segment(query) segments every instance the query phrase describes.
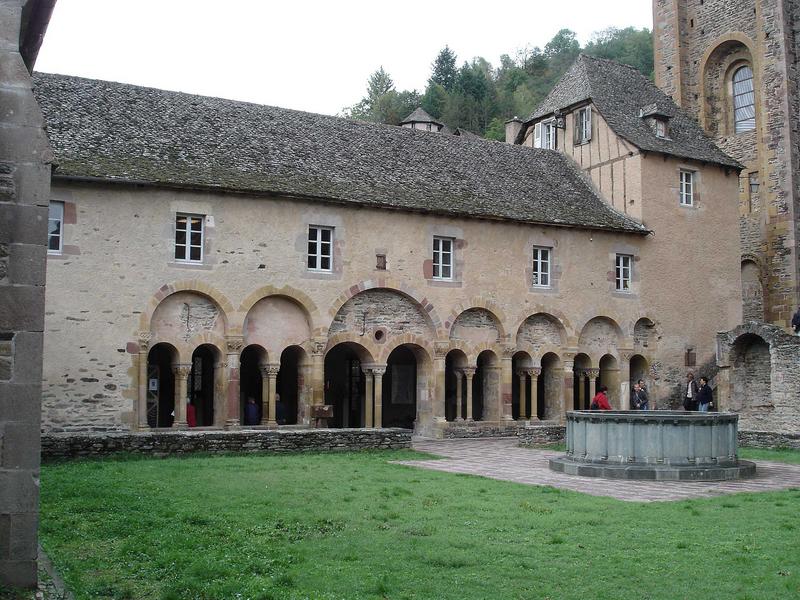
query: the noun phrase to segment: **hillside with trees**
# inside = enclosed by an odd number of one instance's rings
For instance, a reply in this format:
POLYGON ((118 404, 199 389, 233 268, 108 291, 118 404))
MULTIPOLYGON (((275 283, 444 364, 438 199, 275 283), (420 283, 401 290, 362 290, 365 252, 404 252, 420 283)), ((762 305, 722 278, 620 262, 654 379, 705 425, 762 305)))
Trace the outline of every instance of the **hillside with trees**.
POLYGON ((590 42, 582 49, 573 31, 562 29, 543 47, 526 48, 516 52, 514 56, 502 55, 498 66, 494 66, 481 56, 458 65, 458 56, 446 45, 434 60, 426 89, 421 93, 415 90, 397 91, 390 75, 381 67, 368 78, 366 94, 359 102, 343 111, 343 116, 375 122, 397 124, 420 105, 430 114, 453 128, 460 127, 491 139, 504 140, 504 122, 514 116, 527 117, 581 52, 618 61, 633 66, 650 78, 653 72, 653 50, 650 30, 630 28, 623 29, 611 28, 595 34, 590 42))

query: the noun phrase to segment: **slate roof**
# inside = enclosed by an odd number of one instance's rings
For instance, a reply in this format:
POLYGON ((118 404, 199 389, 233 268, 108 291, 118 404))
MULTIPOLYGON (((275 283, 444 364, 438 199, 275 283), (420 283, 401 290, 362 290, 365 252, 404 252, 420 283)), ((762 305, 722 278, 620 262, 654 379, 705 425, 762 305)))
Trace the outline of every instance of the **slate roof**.
POLYGON ((400 122, 400 126, 406 123, 419 122, 427 123, 428 122, 437 124, 442 126, 442 123, 434 118, 430 115, 422 108, 418 107, 402 121, 400 122))
POLYGON ((608 206, 569 159, 557 152, 459 136, 444 135, 222 99, 61 75, 35 74, 34 84, 58 167, 55 176, 141 182, 155 185, 281 195, 320 201, 474 217, 645 233, 644 226, 608 206))
POLYGON ((608 60, 581 54, 528 119, 526 125, 558 110, 589 99, 616 134, 626 139, 642 150, 650 151, 738 168, 743 167, 717 147, 696 121, 678 107, 673 100, 633 67, 608 60), (640 109, 655 103, 659 112, 669 117, 668 126, 669 139, 659 138, 640 115, 640 109))

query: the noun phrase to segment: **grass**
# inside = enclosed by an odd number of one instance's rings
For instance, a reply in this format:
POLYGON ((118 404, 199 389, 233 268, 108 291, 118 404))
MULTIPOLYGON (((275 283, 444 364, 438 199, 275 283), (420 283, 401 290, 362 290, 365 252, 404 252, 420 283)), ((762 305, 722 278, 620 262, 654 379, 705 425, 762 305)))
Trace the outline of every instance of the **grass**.
POLYGON ((796 464, 800 464, 800 450, 796 450, 788 448, 769 449, 755 448, 746 448, 740 447, 738 451, 739 457, 744 459, 759 460, 763 460, 796 464))
POLYGON ((634 504, 570 492, 417 469, 387 462, 419 457, 409 451, 307 455, 198 457, 157 459, 97 460, 45 465, 42 469, 41 538, 44 548, 77 598, 152 599, 485 599, 550 598, 555 599, 796 598, 800 593, 800 489, 668 503, 634 504))

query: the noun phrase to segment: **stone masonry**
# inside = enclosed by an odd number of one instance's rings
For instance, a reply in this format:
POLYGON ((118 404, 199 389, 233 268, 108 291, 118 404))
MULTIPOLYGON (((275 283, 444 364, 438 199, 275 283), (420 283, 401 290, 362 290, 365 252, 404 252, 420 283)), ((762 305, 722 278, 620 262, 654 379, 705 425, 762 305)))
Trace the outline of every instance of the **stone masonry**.
POLYGON ((0 5, 0 584, 35 588, 37 580, 37 548, 40 415, 46 250, 51 154, 43 128, 43 120, 31 90, 30 73, 54 3, 31 0, 1 0, 0 5))

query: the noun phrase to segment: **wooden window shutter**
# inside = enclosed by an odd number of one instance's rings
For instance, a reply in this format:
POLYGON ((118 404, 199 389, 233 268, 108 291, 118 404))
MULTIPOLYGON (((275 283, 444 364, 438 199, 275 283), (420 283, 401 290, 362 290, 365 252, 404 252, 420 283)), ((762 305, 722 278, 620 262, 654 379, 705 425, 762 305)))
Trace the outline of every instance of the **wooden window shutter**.
POLYGON ((592 107, 587 105, 586 110, 586 118, 587 124, 585 140, 587 141, 591 140, 592 136, 592 107))
POLYGON ((542 148, 542 123, 536 123, 534 130, 534 148, 542 148))

